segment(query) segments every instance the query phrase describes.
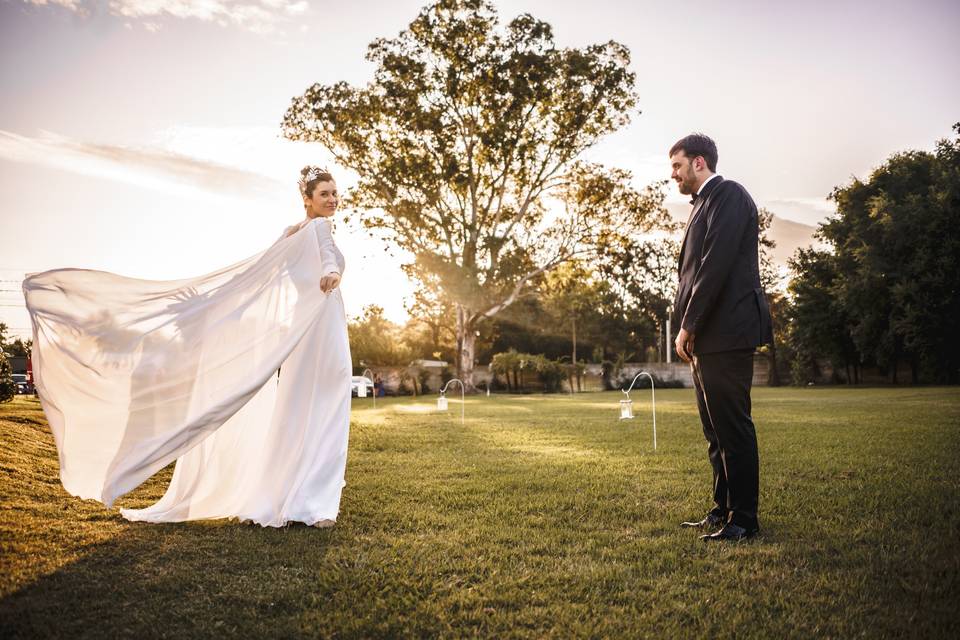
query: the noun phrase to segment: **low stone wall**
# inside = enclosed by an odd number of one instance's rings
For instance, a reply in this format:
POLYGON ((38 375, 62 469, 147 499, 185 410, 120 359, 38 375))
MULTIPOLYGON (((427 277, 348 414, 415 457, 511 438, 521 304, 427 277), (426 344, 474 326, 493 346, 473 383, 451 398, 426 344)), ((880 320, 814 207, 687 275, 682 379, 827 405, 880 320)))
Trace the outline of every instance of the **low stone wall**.
MULTIPOLYGON (((642 371, 650 373, 659 380, 674 382, 678 382, 685 387, 692 387, 692 378, 689 365, 682 363, 626 363, 618 378, 626 387, 636 374, 642 371)), ((585 392, 605 391, 602 373, 602 366, 598 364, 587 364, 583 375, 581 379, 578 391, 585 392)), ((533 373, 527 373, 523 378, 523 385, 525 392, 537 392, 542 391, 542 386, 533 373)), ((561 392, 570 393, 570 381, 564 381, 561 385, 561 392)), ((505 383, 501 378, 500 383, 500 389, 505 391, 505 383)))
MULTIPOLYGON (((658 380, 671 383, 679 383, 685 388, 693 388, 692 372, 689 364, 682 362, 667 363, 626 363, 615 382, 616 387, 629 385, 634 376, 643 370, 651 374, 658 380)), ((419 372, 424 369, 417 367, 382 366, 368 368, 382 377, 387 395, 413 394, 413 378, 417 381, 417 394, 422 393, 419 372)), ((588 364, 580 383, 579 391, 587 392, 604 390, 601 364, 588 364)), ((753 386, 767 386, 770 366, 768 358, 757 353, 754 357, 753 386)), ((442 385, 442 369, 429 366, 426 381, 427 395, 437 395, 442 385)), ((474 384, 482 389, 491 384, 494 377, 488 366, 479 364, 474 370, 474 384)), ((524 392, 542 392, 542 386, 534 372, 527 372, 523 377, 524 392)), ((505 392, 507 384, 501 376, 493 386, 498 392, 505 392)), ((564 381, 561 386, 562 393, 570 393, 569 381, 564 381)))
MULTIPOLYGON (((628 386, 635 376, 642 371, 649 373, 659 380, 670 383, 678 383, 685 388, 693 388, 693 379, 690 364, 683 362, 664 363, 660 362, 648 362, 644 363, 626 363, 614 383, 617 388, 628 386)), ((601 364, 588 364, 581 382, 580 391, 600 391, 604 390, 601 364)), ((752 385, 757 386, 767 386, 770 368, 768 358, 760 354, 754 354, 754 371, 752 385)), ((564 392, 569 392, 569 384, 564 381, 562 388, 564 392)), ((536 388, 539 384, 534 380, 529 386, 536 388)), ((646 379, 642 378, 637 385, 646 379)))
POLYGON ((678 363, 626 363, 619 379, 624 380, 624 385, 628 386, 635 376, 642 371, 646 372, 661 380, 672 383, 680 383, 683 387, 688 388, 693 386, 692 372, 689 364, 682 362, 678 363))
MULTIPOLYGON (((443 384, 443 369, 438 367, 397 366, 372 366, 364 368, 370 370, 375 376, 379 375, 383 381, 386 394, 391 395, 412 395, 414 391, 414 379, 416 383, 416 394, 423 393, 420 371, 428 371, 425 379, 427 395, 437 395, 443 384)), ((491 382, 492 374, 486 366, 478 366, 474 373, 474 384, 483 387, 491 382)), ((458 385, 454 384, 450 386, 451 391, 457 389, 458 385)), ((355 370, 353 375, 361 375, 360 370, 355 370)), ((450 376, 454 376, 454 369, 450 368, 450 376)))

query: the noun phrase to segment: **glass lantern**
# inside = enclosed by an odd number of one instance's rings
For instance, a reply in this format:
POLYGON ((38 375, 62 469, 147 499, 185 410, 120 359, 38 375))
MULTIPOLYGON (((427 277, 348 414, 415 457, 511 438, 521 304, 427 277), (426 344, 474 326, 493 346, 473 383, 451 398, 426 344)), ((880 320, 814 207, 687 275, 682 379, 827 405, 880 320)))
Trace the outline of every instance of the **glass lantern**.
POLYGON ((632 400, 628 398, 620 400, 620 419, 633 419, 634 417, 632 406, 632 400))
POLYGON ((446 411, 448 408, 448 401, 445 395, 441 394, 438 398, 437 403, 437 409, 440 411, 446 411))

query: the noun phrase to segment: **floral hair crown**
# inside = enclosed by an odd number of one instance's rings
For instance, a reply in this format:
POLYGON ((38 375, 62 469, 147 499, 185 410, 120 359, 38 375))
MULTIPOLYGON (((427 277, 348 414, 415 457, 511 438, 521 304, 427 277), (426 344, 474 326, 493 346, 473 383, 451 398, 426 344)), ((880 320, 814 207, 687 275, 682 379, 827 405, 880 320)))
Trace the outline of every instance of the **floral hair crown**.
POLYGON ((309 166, 307 173, 301 177, 298 183, 301 194, 306 195, 307 186, 310 182, 315 180, 325 174, 330 176, 330 172, 325 167, 313 166, 309 166))

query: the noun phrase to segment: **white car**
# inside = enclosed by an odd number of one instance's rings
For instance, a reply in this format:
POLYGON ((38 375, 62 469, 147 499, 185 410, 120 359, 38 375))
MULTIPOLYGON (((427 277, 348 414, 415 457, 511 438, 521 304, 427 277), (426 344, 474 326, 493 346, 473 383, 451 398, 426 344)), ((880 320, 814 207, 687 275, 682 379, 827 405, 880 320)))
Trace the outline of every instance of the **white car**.
POLYGON ((33 385, 28 380, 27 374, 11 374, 16 387, 16 394, 29 394, 33 393, 33 385))
POLYGON ((373 395, 374 391, 374 385, 373 381, 366 377, 362 376, 352 376, 351 389, 351 396, 358 396, 360 387, 363 386, 366 388, 366 396, 369 397, 373 395))

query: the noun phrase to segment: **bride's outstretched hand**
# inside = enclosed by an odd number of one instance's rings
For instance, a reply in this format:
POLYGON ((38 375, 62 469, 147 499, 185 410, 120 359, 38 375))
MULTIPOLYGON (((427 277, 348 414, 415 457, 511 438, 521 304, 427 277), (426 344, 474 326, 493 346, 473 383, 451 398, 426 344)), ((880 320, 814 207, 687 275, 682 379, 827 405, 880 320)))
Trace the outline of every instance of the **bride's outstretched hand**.
POLYGON ((190 286, 179 290, 168 297, 174 301, 168 305, 167 309, 172 312, 178 312, 186 309, 193 303, 209 296, 202 294, 194 287, 190 286))
POLYGON ((328 293, 338 286, 341 280, 340 273, 332 272, 320 278, 320 288, 324 293, 328 293))

